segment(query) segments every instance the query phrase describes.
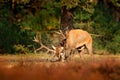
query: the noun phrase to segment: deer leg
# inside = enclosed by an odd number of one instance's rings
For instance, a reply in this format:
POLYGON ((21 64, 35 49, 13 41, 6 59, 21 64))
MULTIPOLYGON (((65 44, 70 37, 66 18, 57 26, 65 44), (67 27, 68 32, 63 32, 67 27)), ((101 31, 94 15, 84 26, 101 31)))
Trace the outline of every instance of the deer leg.
POLYGON ((80 56, 82 62, 85 63, 84 52, 84 47, 86 46, 84 46, 79 49, 77 49, 80 56))
POLYGON ((65 62, 66 57, 65 52, 64 52, 60 53, 59 57, 60 55, 60 60, 63 62, 65 62))
POLYGON ((74 50, 71 50, 69 54, 69 60, 72 60, 72 58, 74 54, 74 50))
POLYGON ((71 54, 71 49, 67 49, 65 52, 66 58, 66 60, 70 60, 71 54))
POLYGON ((93 57, 92 48, 92 44, 88 44, 90 45, 86 45, 87 52, 90 54, 91 61, 93 61, 93 57))

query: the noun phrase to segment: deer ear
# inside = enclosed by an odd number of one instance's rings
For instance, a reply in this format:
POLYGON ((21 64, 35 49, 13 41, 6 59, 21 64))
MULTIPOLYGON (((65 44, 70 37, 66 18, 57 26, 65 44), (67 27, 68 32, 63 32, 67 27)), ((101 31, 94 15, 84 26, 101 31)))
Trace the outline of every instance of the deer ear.
POLYGON ((56 47, 52 45, 52 47, 55 51, 56 49, 56 47))

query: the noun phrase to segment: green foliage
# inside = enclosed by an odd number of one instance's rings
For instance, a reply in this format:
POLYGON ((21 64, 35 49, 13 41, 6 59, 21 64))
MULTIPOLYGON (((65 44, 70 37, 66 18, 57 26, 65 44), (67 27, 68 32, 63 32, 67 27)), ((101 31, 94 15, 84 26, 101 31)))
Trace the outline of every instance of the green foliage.
MULTIPOLYGON (((42 9, 36 9, 34 14, 31 13, 24 16, 23 19, 24 17, 23 22, 22 20, 20 24, 22 29, 24 29, 36 31, 45 30, 54 29, 58 27, 59 23, 58 19, 59 20, 58 12, 59 14, 60 10, 60 7, 59 9, 57 5, 60 5, 58 3, 54 2, 53 3, 50 1, 45 0, 47 1, 47 2, 43 4, 39 5, 42 9)), ((29 6, 32 8, 33 8, 33 6, 29 6)), ((36 5, 35 5, 36 7, 38 6, 36 5)))
POLYGON ((119 0, 109 0, 110 3, 111 1, 113 5, 117 7, 120 7, 120 5, 119 0))
POLYGON ((16 2, 18 4, 25 4, 31 1, 29 0, 14 0, 14 2, 16 2))
POLYGON ((11 52, 12 50, 12 45, 13 45, 18 42, 19 35, 19 31, 18 33, 19 29, 16 28, 18 27, 14 25, 10 23, 9 23, 7 19, 2 18, 2 20, 0 20, 0 48, 4 49, 3 50, 3 52, 11 52))
POLYGON ((81 1, 80 2, 78 6, 74 12, 75 16, 74 17, 74 23, 76 24, 74 24, 76 28, 81 28, 87 30, 91 32, 90 30, 92 29, 90 29, 91 27, 90 28, 91 25, 94 21, 93 22, 92 17, 94 14, 95 8, 94 7, 96 6, 94 2, 92 3, 87 0, 83 0, 81 1))
POLYGON ((109 51, 115 54, 116 54, 120 53, 120 35, 118 34, 119 35, 114 35, 114 37, 112 41, 108 41, 107 44, 107 46, 106 46, 108 50, 109 51))
POLYGON ((112 12, 108 9, 106 8, 104 8, 101 4, 97 6, 95 12, 93 16, 94 16, 94 23, 92 24, 93 28, 93 32, 94 34, 98 34, 102 36, 98 38, 100 39, 95 38, 95 40, 97 44, 95 47, 99 49, 102 48, 102 49, 106 49, 110 52, 116 54, 116 53, 120 53, 119 50, 120 49, 119 42, 120 39, 118 33, 117 33, 120 28, 117 26, 120 26, 120 25, 117 21, 116 23, 110 13, 112 12), (102 47, 99 47, 100 46, 102 47))
POLYGON ((20 28, 20 24, 16 21, 15 22, 16 18, 15 20, 13 13, 12 14, 10 6, 6 6, 10 4, 8 2, 8 4, 4 4, 3 6, 3 3, 1 7, 0 5, 1 10, 0 11, 1 16, 0 14, 0 48, 2 51, 2 53, 14 53, 16 51, 14 47, 14 45, 22 45, 27 48, 30 49, 31 49, 32 46, 29 46, 34 43, 32 41, 34 33, 30 32, 32 31, 27 31, 20 28))
POLYGON ((21 31, 21 30, 17 25, 13 24, 12 25, 9 21, 8 23, 8 20, 4 18, 3 17, 1 21, 0 19, 0 47, 4 53, 8 52, 11 53, 15 53, 13 52, 17 50, 13 50, 15 49, 14 46, 14 45, 18 44, 22 44, 27 47, 30 48, 32 47, 27 45, 31 45, 33 42, 32 43, 33 35, 31 32, 25 31, 21 31))
POLYGON ((15 45, 13 46, 16 53, 21 53, 26 54, 26 53, 30 52, 28 48, 23 45, 19 44, 17 45, 15 45))
POLYGON ((60 5, 63 6, 61 7, 66 6, 67 9, 70 9, 75 7, 78 6, 78 5, 80 1, 78 0, 60 0, 60 5))
POLYGON ((39 17, 41 16, 37 15, 35 16, 31 14, 29 15, 27 15, 23 18, 25 18, 24 21, 23 21, 20 23, 21 27, 20 25, 21 29, 26 30, 33 30, 34 31, 43 29, 44 27, 41 26, 43 25, 40 25, 42 21, 41 19, 43 19, 39 17))

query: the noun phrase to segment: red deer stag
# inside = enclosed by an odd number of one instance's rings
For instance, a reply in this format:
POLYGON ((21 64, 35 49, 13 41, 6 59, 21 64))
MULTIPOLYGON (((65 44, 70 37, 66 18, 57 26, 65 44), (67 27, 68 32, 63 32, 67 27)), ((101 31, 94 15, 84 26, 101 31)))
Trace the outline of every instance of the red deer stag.
MULTIPOLYGON (((67 57, 71 57, 72 52, 76 49, 77 49, 80 55, 80 56, 82 59, 83 61, 83 55, 82 57, 83 52, 82 52, 84 48, 86 48, 88 53, 91 55, 91 59, 93 57, 92 48, 92 39, 91 35, 87 32, 83 30, 77 29, 75 29, 70 31, 66 34, 66 38, 62 41, 61 42, 62 47, 61 45, 62 48, 64 45, 64 49, 60 50, 63 52, 58 54, 60 54, 60 56, 61 56, 65 55, 66 59, 67 57), (65 51, 62 51, 63 50, 65 51)), ((55 52, 59 52, 61 51, 57 51, 55 52)))

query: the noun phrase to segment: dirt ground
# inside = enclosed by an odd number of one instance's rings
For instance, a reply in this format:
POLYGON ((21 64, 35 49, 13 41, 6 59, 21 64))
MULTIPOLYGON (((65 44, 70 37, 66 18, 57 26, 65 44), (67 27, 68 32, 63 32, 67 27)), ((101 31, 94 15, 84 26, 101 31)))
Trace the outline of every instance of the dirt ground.
POLYGON ((70 61, 66 62, 51 62, 48 60, 49 54, 48 56, 40 55, 1 55, 0 58, 0 80, 120 80, 120 56, 118 55, 96 55, 94 56, 94 60, 92 63, 88 58, 88 56, 85 56, 85 62, 80 61, 82 60, 77 56, 73 56, 75 57, 70 61))

